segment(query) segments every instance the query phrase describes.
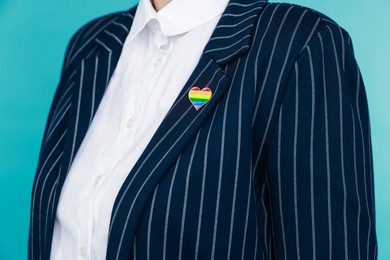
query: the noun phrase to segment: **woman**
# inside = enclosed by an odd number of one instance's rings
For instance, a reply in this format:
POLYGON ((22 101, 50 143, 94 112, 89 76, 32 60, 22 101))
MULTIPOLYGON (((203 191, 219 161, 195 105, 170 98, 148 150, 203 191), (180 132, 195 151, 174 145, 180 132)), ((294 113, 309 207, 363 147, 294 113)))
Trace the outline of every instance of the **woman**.
POLYGON ((220 0, 212 2, 204 0, 141 1, 137 7, 94 20, 78 31, 70 42, 65 58, 62 75, 53 103, 46 129, 33 190, 29 248, 29 259, 280 259, 376 259, 376 242, 370 136, 367 104, 362 80, 355 60, 349 35, 328 17, 303 7, 252 0, 220 0))

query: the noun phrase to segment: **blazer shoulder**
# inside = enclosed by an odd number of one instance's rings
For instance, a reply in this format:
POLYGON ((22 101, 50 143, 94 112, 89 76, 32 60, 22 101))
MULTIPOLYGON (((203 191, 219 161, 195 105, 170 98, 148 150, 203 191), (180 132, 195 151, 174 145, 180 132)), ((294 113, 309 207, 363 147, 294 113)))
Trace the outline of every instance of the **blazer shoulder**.
POLYGON ((307 7, 294 4, 282 3, 268 3, 264 10, 262 15, 265 16, 272 17, 271 25, 275 25, 273 24, 284 21, 288 25, 293 26, 299 25, 302 27, 299 29, 312 29, 317 24, 319 25, 319 29, 327 25, 333 25, 338 26, 338 24, 332 19, 326 15, 316 10, 307 7))
POLYGON ((302 50, 325 29, 330 29, 334 31, 341 31, 349 38, 348 33, 333 20, 326 15, 310 8, 293 4, 283 3, 268 3, 259 14, 259 18, 255 26, 256 30, 255 36, 253 42, 253 47, 258 49, 258 45, 264 47, 264 42, 267 43, 269 51, 272 51, 273 48, 277 47, 280 52, 284 51, 289 54, 291 58, 298 57, 302 50))

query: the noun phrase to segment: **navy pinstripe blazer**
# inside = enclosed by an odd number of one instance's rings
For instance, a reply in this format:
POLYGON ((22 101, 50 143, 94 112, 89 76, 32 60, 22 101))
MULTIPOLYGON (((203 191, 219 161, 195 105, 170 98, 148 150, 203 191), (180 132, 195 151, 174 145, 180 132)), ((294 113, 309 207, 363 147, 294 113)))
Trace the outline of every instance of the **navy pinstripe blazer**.
MULTIPOLYGON (((110 222, 107 259, 375 259, 377 254, 375 223, 370 131, 366 96, 349 35, 329 18, 310 9, 287 4, 275 4, 253 0, 231 0, 203 53, 198 65, 136 165, 129 174, 116 199, 110 222), (197 112, 188 99, 188 91, 194 86, 211 88, 214 94, 210 101, 197 112)), ((33 189, 29 246, 29 259, 49 259, 57 205, 66 175, 91 122, 121 53, 122 46, 131 26, 135 9, 126 12, 116 13, 92 21, 76 33, 68 46, 61 78, 56 92, 45 132, 33 189)))

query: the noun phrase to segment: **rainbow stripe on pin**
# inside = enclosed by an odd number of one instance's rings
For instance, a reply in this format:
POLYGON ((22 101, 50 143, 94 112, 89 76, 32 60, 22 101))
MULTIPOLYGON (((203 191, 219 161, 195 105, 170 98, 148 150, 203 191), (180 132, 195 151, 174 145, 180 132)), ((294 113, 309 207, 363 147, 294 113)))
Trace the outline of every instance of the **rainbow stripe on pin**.
POLYGON ((199 87, 193 87, 189 92, 188 96, 190 101, 196 110, 198 110, 210 100, 212 96, 212 92, 210 88, 206 87, 201 90, 199 87))

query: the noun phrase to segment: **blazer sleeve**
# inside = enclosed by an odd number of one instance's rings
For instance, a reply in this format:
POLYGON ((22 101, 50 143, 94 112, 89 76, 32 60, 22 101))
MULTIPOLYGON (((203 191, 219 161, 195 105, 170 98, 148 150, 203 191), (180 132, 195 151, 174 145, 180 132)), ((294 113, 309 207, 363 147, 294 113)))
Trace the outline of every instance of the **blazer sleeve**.
POLYGON ((60 105, 64 105, 59 101, 63 101, 62 96, 66 90, 63 89, 63 84, 66 80, 65 74, 66 70, 69 65, 69 62, 74 54, 77 50, 77 44, 81 41, 82 35, 87 26, 84 26, 78 30, 71 38, 67 46, 64 57, 62 65, 61 73, 61 77, 57 87, 54 94, 47 119, 41 145, 41 154, 45 144, 47 140, 48 134, 49 133, 53 123, 53 118, 58 110, 60 110, 60 105))
POLYGON ((305 47, 294 64, 279 113, 278 121, 274 131, 267 161, 266 184, 270 196, 272 241, 275 259, 377 259, 377 245, 375 227, 373 176, 369 118, 365 89, 354 55, 350 37, 343 29, 329 22, 305 47))

